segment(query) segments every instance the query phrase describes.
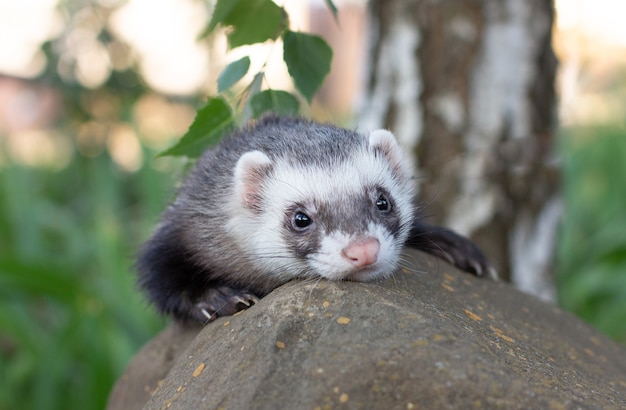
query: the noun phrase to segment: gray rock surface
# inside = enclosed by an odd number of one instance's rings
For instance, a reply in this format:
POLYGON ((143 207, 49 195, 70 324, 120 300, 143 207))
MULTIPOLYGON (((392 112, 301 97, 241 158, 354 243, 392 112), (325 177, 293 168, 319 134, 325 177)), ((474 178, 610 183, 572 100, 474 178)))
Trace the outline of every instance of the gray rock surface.
POLYGON ((164 380, 168 373, 181 355, 202 329, 201 327, 183 327, 174 323, 165 329, 144 346, 134 357, 122 376, 118 380, 110 394, 107 405, 107 409, 142 409, 160 383, 164 380))
POLYGON ((138 408, 147 401, 147 409, 322 409, 326 408, 377 409, 503 408, 508 409, 626 409, 626 350, 568 313, 519 292, 508 285, 475 278, 418 252, 408 251, 405 260, 413 268, 401 270, 392 279, 371 283, 312 281, 294 281, 279 288, 248 310, 231 317, 220 318, 201 330, 170 328, 158 336, 136 356, 112 393, 109 409, 138 408), (158 384, 148 402, 149 392, 158 384))

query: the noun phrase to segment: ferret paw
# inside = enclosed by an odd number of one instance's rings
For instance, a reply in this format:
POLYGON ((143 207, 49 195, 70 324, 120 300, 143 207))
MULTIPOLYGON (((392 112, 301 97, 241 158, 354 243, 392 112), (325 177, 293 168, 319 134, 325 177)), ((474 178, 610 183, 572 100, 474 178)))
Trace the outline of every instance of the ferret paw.
POLYGON ((206 323, 210 322, 221 316, 229 316, 246 309, 259 302, 259 298, 251 293, 229 288, 220 288, 209 291, 201 301, 195 304, 195 312, 194 316, 196 320, 206 323))
POLYGON ((406 245, 422 250, 447 261, 459 269, 475 275, 481 277, 497 280, 498 276, 497 272, 479 248, 470 240, 457 234, 450 230, 439 227, 427 225, 418 221, 413 224, 413 227, 406 245))
POLYGON ((477 276, 487 278, 496 281, 498 280, 498 275, 496 270, 478 249, 473 244, 469 243, 463 249, 449 248, 444 250, 442 249, 432 253, 437 254, 459 269, 477 276))

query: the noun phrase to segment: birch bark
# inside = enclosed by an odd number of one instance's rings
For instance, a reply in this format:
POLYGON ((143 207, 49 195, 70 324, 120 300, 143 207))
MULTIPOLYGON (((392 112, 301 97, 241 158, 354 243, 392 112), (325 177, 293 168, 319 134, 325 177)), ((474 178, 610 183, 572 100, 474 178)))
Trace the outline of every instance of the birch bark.
POLYGON ((557 62, 551 47, 551 33, 555 7, 551 0, 371 0, 369 7, 369 50, 365 92, 359 107, 359 128, 365 130, 383 127, 392 130, 405 148, 412 153, 418 179, 420 204, 427 205, 425 215, 429 222, 442 224, 471 237, 485 250, 502 277, 509 279, 520 288, 547 300, 554 300, 555 296, 551 271, 555 248, 556 232, 562 211, 559 187, 559 166, 554 154, 555 106, 556 101, 554 85, 557 62))

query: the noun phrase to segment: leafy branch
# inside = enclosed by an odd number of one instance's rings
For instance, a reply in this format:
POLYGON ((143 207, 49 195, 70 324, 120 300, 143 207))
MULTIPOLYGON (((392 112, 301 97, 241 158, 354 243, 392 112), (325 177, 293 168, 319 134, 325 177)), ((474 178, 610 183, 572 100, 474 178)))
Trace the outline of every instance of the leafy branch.
MULTIPOLYGON (((241 46, 281 40, 283 45, 283 60, 299 94, 309 105, 329 72, 332 58, 332 49, 321 37, 307 33, 289 30, 289 17, 284 8, 269 0, 218 0, 211 19, 200 38, 203 38, 213 33, 218 26, 226 28, 229 48, 233 49, 241 46)), ((159 155, 180 155, 194 158, 199 156, 206 148, 218 142, 224 134, 232 130, 239 122, 239 118, 245 119, 256 118, 268 112, 274 112, 280 114, 294 114, 300 112, 300 98, 287 90, 261 89, 264 76, 265 64, 253 77, 252 81, 246 86, 234 105, 240 107, 242 114, 237 116, 228 101, 228 91, 247 75, 250 69, 251 61, 248 55, 228 64, 219 75, 217 83, 218 95, 209 98, 206 104, 197 111, 196 116, 188 131, 174 146, 159 155)), ((332 0, 325 1, 337 21, 337 9, 332 0)))

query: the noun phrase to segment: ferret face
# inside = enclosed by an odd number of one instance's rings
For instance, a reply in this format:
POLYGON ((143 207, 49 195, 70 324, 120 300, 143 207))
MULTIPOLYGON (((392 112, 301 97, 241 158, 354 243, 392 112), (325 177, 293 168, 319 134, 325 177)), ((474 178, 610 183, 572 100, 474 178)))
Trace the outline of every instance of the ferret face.
POLYGON ((344 193, 336 192, 334 198, 323 201, 313 199, 294 203, 286 209, 282 217, 282 243, 300 260, 307 266, 303 269, 309 274, 333 280, 347 279, 364 281, 388 274, 395 268, 403 241, 392 233, 402 231, 401 213, 391 195, 380 187, 368 187, 361 192, 344 193))
POLYGON ((333 280, 352 280, 365 281, 386 276, 396 268, 400 252, 405 241, 413 218, 411 173, 393 136, 388 131, 376 131, 363 138, 363 144, 350 155, 339 158, 330 156, 327 164, 309 164, 284 158, 271 159, 260 151, 248 152, 240 158, 235 173, 233 218, 230 223, 230 230, 251 246, 252 258, 266 273, 286 280, 296 277, 322 277, 333 280))

